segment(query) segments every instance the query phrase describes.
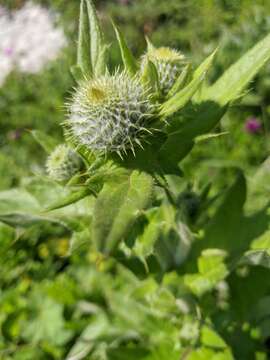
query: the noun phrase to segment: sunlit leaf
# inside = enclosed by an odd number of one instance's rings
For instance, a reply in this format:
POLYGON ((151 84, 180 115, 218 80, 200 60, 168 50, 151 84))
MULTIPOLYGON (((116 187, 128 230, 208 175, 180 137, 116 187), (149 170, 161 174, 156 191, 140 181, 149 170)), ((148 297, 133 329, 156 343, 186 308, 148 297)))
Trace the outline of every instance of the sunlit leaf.
POLYGON ((105 253, 109 253, 116 249, 117 245, 125 236, 136 219, 140 214, 140 212, 148 206, 151 199, 153 188, 153 181, 151 176, 137 171, 133 171, 118 184, 114 183, 105 184, 104 187, 99 195, 95 205, 93 223, 93 238, 96 243, 97 249, 105 253))

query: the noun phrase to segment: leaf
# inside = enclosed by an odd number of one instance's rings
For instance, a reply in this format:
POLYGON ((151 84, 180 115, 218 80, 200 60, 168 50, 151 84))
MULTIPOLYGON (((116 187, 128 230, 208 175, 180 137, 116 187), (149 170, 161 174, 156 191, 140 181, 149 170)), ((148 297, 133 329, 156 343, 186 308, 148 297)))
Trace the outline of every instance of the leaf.
MULTIPOLYGON (((14 227, 29 227, 38 223, 47 222, 56 223, 69 229, 73 229, 77 230, 81 228, 80 222, 82 215, 83 207, 80 203, 80 212, 76 205, 71 205, 61 212, 61 210, 57 210, 51 215, 46 215, 42 214, 42 205, 44 202, 44 198, 50 198, 52 195, 55 196, 55 189, 52 189, 52 186, 44 188, 40 182, 37 189, 32 189, 34 194, 36 192, 35 197, 29 192, 24 189, 16 189, 0 192, 0 221, 4 222, 4 223, 14 227)), ((57 187, 59 194, 59 192, 60 187, 57 187)))
POLYGON ((2 215, 0 215, 0 221, 1 221, 6 224, 13 227, 20 227, 25 228, 30 227, 36 224, 41 223, 45 221, 54 222, 58 223, 58 221, 54 220, 53 219, 31 214, 23 213, 15 212, 17 213, 9 213, 2 215))
POLYGON ((170 90, 167 96, 169 99, 185 86, 188 79, 190 75, 191 68, 190 64, 189 64, 184 67, 184 68, 176 81, 173 86, 170 90))
POLYGON ((50 223, 54 223, 66 228, 68 230, 81 231, 81 223, 77 220, 66 216, 62 216, 57 214, 57 216, 43 216, 31 214, 17 212, 0 215, 0 221, 12 227, 16 227, 27 228, 37 224, 46 223, 46 222, 50 223))
POLYGON ((69 340, 72 335, 72 331, 65 328, 65 323, 63 315, 63 305, 55 302, 48 297, 44 297, 42 293, 35 291, 30 298, 31 302, 32 312, 31 317, 28 322, 25 323, 23 334, 23 337, 29 341, 33 344, 37 344, 41 341, 47 341, 52 344, 58 345, 59 346, 65 344, 69 340))
MULTIPOLYGON (((94 6, 92 0, 81 0, 80 14, 79 31, 78 47, 77 56, 77 65, 81 68, 82 72, 85 76, 92 76, 92 74, 99 75, 101 71, 103 71, 105 67, 105 60, 106 46, 103 42, 103 35, 101 29, 99 20, 94 6)), ((74 75, 79 74, 76 71, 74 75)))
POLYGON ((227 347, 227 345, 224 341, 214 330, 209 327, 205 325, 204 325, 201 330, 201 341, 204 346, 211 347, 217 349, 223 349, 227 347))
POLYGON ((137 238, 134 246, 132 250, 142 261, 144 264, 147 257, 154 253, 154 246, 156 242, 160 236, 162 232, 162 228, 164 227, 163 211, 162 206, 157 209, 155 209, 148 215, 147 213, 148 223, 142 235, 137 238))
POLYGON ((233 314, 239 323, 247 321, 253 311, 252 311, 262 297, 269 295, 269 268, 262 266, 249 266, 255 264, 249 263, 248 265, 249 259, 248 262, 243 263, 244 269, 247 270, 245 274, 240 274, 236 271, 231 274, 231 275, 227 280, 229 285, 230 291, 230 307, 233 314))
POLYGON ((88 14, 90 27, 91 45, 91 53, 92 67, 95 74, 96 74, 96 68, 99 61, 100 61, 100 57, 104 55, 103 50, 104 52, 103 45, 104 47, 103 40, 103 35, 101 29, 99 20, 94 6, 92 0, 85 0, 87 5, 88 14))
POLYGON ((141 79, 143 83, 144 84, 152 89, 152 92, 157 93, 159 90, 159 80, 158 73, 156 67, 153 62, 151 62, 147 57, 147 59, 142 72, 141 79))
POLYGON ((199 77, 203 74, 208 71, 213 62, 215 56, 216 56, 218 49, 219 48, 217 48, 202 62, 194 72, 193 77, 193 79, 195 79, 199 77))
POLYGON ((55 139, 50 136, 49 136, 41 131, 37 130, 32 130, 34 131, 30 131, 31 134, 39 145, 44 149, 46 153, 50 154, 58 144, 55 140, 55 139))
POLYGON ((129 49, 127 45, 124 37, 120 30, 118 29, 114 23, 112 23, 115 31, 118 42, 121 52, 122 59, 126 70, 132 75, 134 75, 136 72, 138 68, 138 66, 136 60, 133 55, 129 49))
POLYGON ((213 102, 205 102, 200 104, 195 104, 187 109, 184 110, 180 117, 184 122, 182 123, 178 120, 176 124, 169 130, 168 138, 167 139, 159 150, 159 159, 165 172, 172 174, 177 173, 177 168, 178 164, 191 150, 194 144, 194 139, 199 136, 210 131, 220 120, 225 113, 226 109, 219 106, 213 102))
POLYGON ((73 191, 64 197, 59 199, 44 209, 43 212, 46 212, 62 208, 69 205, 74 203, 92 194, 93 196, 93 192, 90 188, 86 187, 83 187, 83 188, 77 191, 73 191))
POLYGON ((114 251, 118 244, 125 236, 136 219, 140 214, 148 205, 150 203, 153 189, 153 180, 151 176, 142 172, 134 171, 124 178, 122 182, 118 184, 114 183, 109 183, 105 184, 97 199, 94 210, 93 219, 93 238, 99 251, 108 254, 114 251))
POLYGON ((224 263, 225 253, 220 251, 217 249, 209 249, 203 253, 198 259, 198 273, 192 274, 186 274, 184 277, 184 282, 196 296, 201 296, 207 292, 212 290, 217 284, 217 283, 226 278, 229 273, 229 271, 224 263))
MULTIPOLYGON (((88 10, 87 0, 81 0, 80 8, 79 29, 78 47, 77 52, 77 65, 81 68, 82 74, 91 76, 93 71, 91 59, 91 40, 90 25, 90 21, 89 17, 88 10)), ((78 75, 78 70, 74 73, 78 75)))
POLYGON ((138 346, 131 348, 121 347, 121 346, 116 349, 112 349, 108 351, 108 355, 110 360, 144 360, 149 359, 147 356, 149 352, 145 349, 138 346))
POLYGON ((107 68, 107 60, 108 54, 107 54, 109 47, 109 45, 105 45, 107 44, 101 46, 100 52, 97 63, 96 64, 95 71, 95 75, 98 76, 102 75, 106 72, 107 68))
POLYGON ((243 257, 242 257, 238 263, 238 265, 244 265, 261 266, 270 269, 270 249, 266 250, 250 250, 244 253, 243 257))
POLYGON ((192 234, 186 224, 176 218, 176 214, 174 208, 168 205, 161 208, 163 218, 162 219, 162 229, 161 233, 159 237, 154 245, 154 253, 163 271, 167 271, 170 269, 177 269, 184 261, 188 255, 193 238, 192 234))
POLYGON ((0 192, 0 215, 9 214, 7 213, 16 212, 24 212, 28 213, 34 211, 38 211, 40 210, 40 206, 38 202, 35 198, 35 197, 30 194, 25 190, 21 189, 11 189, 13 190, 9 190, 0 192))
POLYGON ((66 358, 66 360, 80 360, 85 358, 91 351, 94 346, 94 341, 98 339, 101 336, 107 333, 110 324, 108 322, 107 318, 101 314, 93 318, 90 323, 83 331, 73 346, 66 358))
POLYGON ((270 249, 270 229, 263 233, 263 234, 252 241, 251 245, 251 249, 254 250, 266 250, 270 249))
POLYGON ((234 358, 232 355, 230 350, 226 349, 223 351, 219 351, 217 352, 207 347, 202 347, 200 348, 192 351, 188 353, 188 355, 182 360, 234 360, 234 358))
POLYGON ((217 248, 225 250, 229 252, 236 251, 249 245, 245 243, 245 236, 241 233, 244 231, 243 216, 243 208, 246 198, 246 182, 242 173, 240 173, 232 186, 228 190, 220 206, 205 229, 204 239, 194 245, 193 251, 198 253, 203 248, 217 248))
POLYGON ((207 134, 201 135, 196 137, 194 141, 196 142, 194 143, 200 143, 200 142, 215 138, 225 135, 227 135, 230 133, 226 131, 224 132, 219 133, 207 134))
POLYGON ((70 242, 69 253, 71 254, 79 249, 86 244, 89 245, 91 244, 91 240, 90 227, 88 226, 89 227, 79 232, 73 232, 70 242))
POLYGON ((161 107, 160 115, 166 117, 171 115, 178 111, 185 106, 195 93, 198 89, 200 85, 205 78, 206 74, 210 67, 212 63, 214 57, 217 51, 215 51, 195 70, 192 81, 185 87, 164 103, 161 107))
POLYGON ((198 89, 199 86, 204 79, 206 74, 202 74, 201 76, 193 80, 183 89, 176 93, 173 97, 168 100, 161 106, 161 110, 159 114, 161 116, 166 117, 170 116, 185 106, 195 93, 198 89))
POLYGON ((245 54, 222 75, 213 85, 208 88, 203 96, 204 99, 211 100, 218 102, 222 106, 237 98, 245 88, 253 77, 256 75, 263 66, 270 58, 270 34, 258 43, 250 50, 245 54))
POLYGON ((257 209, 258 210, 268 205, 269 201, 270 189, 270 157, 268 157, 256 170, 251 176, 247 178, 248 182, 248 193, 249 195, 247 199, 247 203, 246 207, 248 212, 253 212, 257 209))

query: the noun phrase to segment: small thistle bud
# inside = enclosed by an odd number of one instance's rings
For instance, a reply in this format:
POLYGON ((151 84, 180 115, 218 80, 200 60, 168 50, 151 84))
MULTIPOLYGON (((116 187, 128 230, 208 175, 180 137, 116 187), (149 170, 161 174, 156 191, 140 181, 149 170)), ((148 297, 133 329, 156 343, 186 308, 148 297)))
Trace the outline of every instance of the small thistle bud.
POLYGON ((49 175, 53 180, 58 181, 66 181, 70 179, 80 168, 82 164, 81 158, 70 148, 64 144, 62 144, 57 146, 47 159, 46 165, 47 171, 49 175))
POLYGON ((74 93, 72 101, 69 105, 69 117, 66 123, 68 130, 68 134, 72 140, 79 146, 83 146, 89 151, 100 154, 105 154, 115 152, 121 157, 123 153, 130 149, 134 152, 136 146, 142 146, 145 136, 151 132, 151 120, 153 119, 156 107, 151 101, 149 90, 144 87, 137 76, 131 77, 125 72, 121 73, 117 72, 113 75, 107 74, 96 79, 92 79, 83 81, 74 93))
POLYGON ((186 59, 184 55, 178 51, 167 47, 163 47, 157 48, 151 47, 148 51, 146 55, 143 56, 142 63, 142 67, 147 57, 156 66, 159 78, 160 85, 160 89, 163 95, 167 95, 181 73, 184 67, 187 63, 186 59))

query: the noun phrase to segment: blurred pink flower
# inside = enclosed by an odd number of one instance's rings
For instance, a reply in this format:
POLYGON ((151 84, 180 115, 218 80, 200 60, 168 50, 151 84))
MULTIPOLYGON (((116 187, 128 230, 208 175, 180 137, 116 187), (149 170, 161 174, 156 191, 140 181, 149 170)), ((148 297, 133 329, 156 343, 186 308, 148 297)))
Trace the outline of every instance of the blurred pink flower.
POLYGON ((43 69, 49 61, 55 60, 58 56, 61 50, 67 43, 63 29, 55 26, 56 15, 46 8, 30 1, 23 4, 25 5, 17 10, 9 12, 4 8, 0 6, 0 86, 4 83, 5 79, 12 70, 16 69, 24 73, 37 73, 43 69))
POLYGON ((251 117, 246 120, 245 127, 246 132, 253 134, 257 133, 261 130, 262 126, 261 122, 256 118, 255 117, 251 117))
POLYGON ((3 50, 3 51, 5 55, 10 56, 13 54, 13 49, 10 47, 8 47, 3 50))

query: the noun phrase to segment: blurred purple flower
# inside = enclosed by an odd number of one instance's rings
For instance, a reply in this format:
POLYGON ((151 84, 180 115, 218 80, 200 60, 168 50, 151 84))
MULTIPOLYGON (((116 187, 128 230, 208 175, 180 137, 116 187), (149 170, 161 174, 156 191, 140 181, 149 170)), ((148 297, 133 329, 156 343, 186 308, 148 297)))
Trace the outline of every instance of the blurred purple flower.
POLYGON ((4 54, 8 56, 11 56, 13 53, 13 49, 10 47, 8 47, 4 49, 4 54))
POLYGON ((251 117, 246 120, 245 127, 246 132, 253 134, 257 133, 261 130, 262 126, 260 121, 256 118, 255 117, 251 117))

